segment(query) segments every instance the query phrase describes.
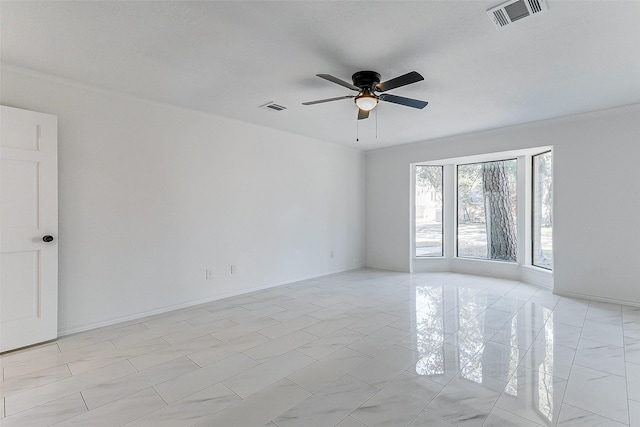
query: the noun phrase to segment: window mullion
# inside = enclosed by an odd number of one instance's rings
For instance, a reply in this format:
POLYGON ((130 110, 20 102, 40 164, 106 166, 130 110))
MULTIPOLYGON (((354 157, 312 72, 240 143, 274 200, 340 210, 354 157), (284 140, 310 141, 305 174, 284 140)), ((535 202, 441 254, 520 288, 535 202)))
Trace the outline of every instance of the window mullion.
POLYGON ((517 216, 518 220, 517 224, 518 248, 517 262, 521 265, 525 265, 529 263, 531 258, 531 245, 526 242, 531 242, 531 227, 528 225, 531 224, 531 208, 530 210, 531 200, 530 192, 531 186, 531 156, 518 156, 517 195, 517 216))
POLYGON ((456 254, 456 197, 455 166, 452 164, 448 164, 444 166, 444 251, 444 256, 447 258, 454 258, 456 254))

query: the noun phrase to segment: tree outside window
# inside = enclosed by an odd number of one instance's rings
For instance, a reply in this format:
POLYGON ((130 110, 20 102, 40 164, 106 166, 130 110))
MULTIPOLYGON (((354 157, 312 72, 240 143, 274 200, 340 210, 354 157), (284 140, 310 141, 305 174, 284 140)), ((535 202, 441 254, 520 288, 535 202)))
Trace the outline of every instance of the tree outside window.
POLYGON ((517 257, 516 206, 517 160, 508 160, 461 165, 457 166, 458 206, 458 238, 457 242, 458 256, 515 262, 517 257))

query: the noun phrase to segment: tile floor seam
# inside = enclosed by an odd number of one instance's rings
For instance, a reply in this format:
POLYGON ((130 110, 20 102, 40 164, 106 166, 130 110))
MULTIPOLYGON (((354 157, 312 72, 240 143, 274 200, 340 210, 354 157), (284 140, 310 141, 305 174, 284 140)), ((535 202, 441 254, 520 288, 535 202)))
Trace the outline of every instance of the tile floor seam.
MULTIPOLYGON (((226 379, 220 382, 219 383, 223 385, 230 390, 240 397, 241 401, 243 401, 264 390, 272 386, 280 381, 286 377, 276 379, 276 380, 261 387, 260 389, 256 390, 244 397, 243 397, 239 395, 226 383, 224 382, 226 381, 234 377, 234 376, 231 377, 226 379)), ((303 390, 305 390, 304 387, 303 390)))
MULTIPOLYGON (((626 372, 624 376, 605 371, 596 368, 591 366, 587 366, 578 362, 574 362, 572 365, 580 366, 580 367, 589 369, 603 374, 610 375, 620 378, 622 378, 626 379, 626 372)), ((625 373, 626 371, 626 365, 625 367, 625 373)))
MULTIPOLYGON (((427 408, 428 406, 440 396, 445 389, 448 384, 457 376, 460 371, 458 370, 449 380, 441 389, 430 401, 425 407, 423 410, 430 412, 427 408)), ((438 415, 434 414, 432 414, 436 416, 438 415)))
POLYGON ((627 359, 626 344, 624 338, 624 321, 623 324, 623 328, 622 326, 623 332, 623 361, 624 369, 625 377, 624 375, 625 381, 625 388, 627 395, 627 407, 628 417, 629 423, 627 424, 631 425, 632 417, 631 408, 630 408, 628 396, 629 396, 629 385, 628 387, 629 381, 627 375, 627 364, 626 357, 627 359))
MULTIPOLYGON (((488 412, 487 415, 483 421, 481 426, 485 426, 484 425, 489 417, 494 408, 496 408, 496 405, 502 394, 506 388, 509 384, 509 380, 515 375, 517 375, 517 372, 514 372, 505 382, 503 389, 499 392, 497 397, 491 406, 491 408, 488 412)), ((503 410, 505 409, 501 408, 499 408, 503 410)), ((516 415, 519 417, 517 414, 513 414, 516 415)))
POLYGON ((614 347, 617 347, 624 348, 624 342, 622 347, 614 344, 612 344, 609 342, 605 342, 601 340, 595 339, 590 337, 588 338, 584 338, 584 340, 592 341, 597 343, 599 344, 606 345, 614 347))
POLYGON ((407 426, 410 426, 422 413, 426 411, 428 412, 426 408, 430 402, 426 404, 424 408, 413 417, 407 424, 407 426))
MULTIPOLYGON (((561 412, 562 407, 566 393, 566 391, 568 388, 571 371, 571 368, 567 374, 566 385, 563 390, 561 398, 559 400, 560 404, 560 408, 557 413, 558 415, 552 425, 554 426, 557 425, 559 416, 561 412)), ((546 320, 545 325, 546 327, 547 322, 550 322, 555 311, 555 307, 559 304, 560 299, 552 311, 551 316, 546 320)), ((577 346, 574 352, 571 365, 573 368, 573 366, 577 352, 577 346)), ((576 346, 580 345, 579 344, 580 338, 579 336, 576 346)), ((580 329, 580 337, 582 332, 582 326, 580 329)), ((586 312, 585 314, 585 320, 586 318, 586 312)))
MULTIPOLYGON (((238 401, 230 405, 226 409, 230 409, 235 407, 241 404, 249 398, 263 390, 277 383, 283 379, 279 379, 273 383, 268 385, 257 391, 243 398, 239 395, 232 389, 223 381, 218 383, 221 384, 226 388, 236 395, 239 399, 238 401)), ((220 414, 223 411, 219 411, 214 414, 220 414)), ((209 418, 209 414, 205 419, 209 418)), ((274 422, 271 420, 266 423, 270 422, 274 422)), ((278 414, 279 417, 282 414, 278 414)), ((283 413, 287 411, 285 410, 283 413)), ((274 419, 278 417, 276 416, 274 419)), ((293 383, 296 385, 298 384, 293 383)))
POLYGON ((135 372, 134 373, 138 372, 142 372, 136 368, 133 364, 133 362, 132 364, 129 358, 127 359, 125 359, 128 364, 133 368, 135 372))
POLYGON ((170 405, 162 396, 157 390, 155 387, 161 384, 157 384, 155 385, 150 387, 160 398, 161 399, 162 399, 164 403, 168 406, 170 405))
MULTIPOLYGON (((403 371, 399 376, 395 378, 382 388, 376 393, 364 402, 357 408, 352 411, 346 418, 353 415, 356 411, 364 406, 367 402, 371 400, 379 394, 384 391, 385 388, 392 383, 398 378, 408 371, 403 371)), ((406 425, 410 425, 413 420, 419 416, 422 412, 426 410, 427 406, 435 399, 437 395, 432 398, 426 403, 421 408, 417 413, 416 416, 409 420, 406 425)), ((368 424, 360 420, 357 416, 353 416, 356 420, 366 425, 368 424)))
POLYGON ((241 400, 238 401, 238 403, 244 400, 246 398, 243 398, 230 388, 227 385, 223 384, 223 381, 221 381, 217 384, 220 384, 224 386, 226 388, 237 397, 241 400))
MULTIPOLYGON (((425 408, 424 411, 425 411, 434 417, 445 422, 446 423, 451 424, 446 420, 436 414, 432 413, 432 412, 425 408)), ((455 427, 455 426, 453 423, 452 425, 455 427)), ((418 415, 419 417, 419 414, 418 415)))
MULTIPOLYGON (((148 415, 158 411, 167 407, 168 405, 153 411, 140 415, 137 417, 133 419, 126 421, 126 423, 124 424, 120 424, 120 426, 125 426, 129 425, 134 422, 143 418, 148 415)), ((158 393, 158 398, 159 396, 162 400, 162 398, 158 393)), ((54 427, 56 426, 51 426, 54 427)))
POLYGON ((628 423, 617 421, 611 418, 596 412, 593 412, 589 410, 583 409, 571 404, 564 402, 563 401, 562 405, 566 405, 574 407, 581 410, 597 416, 601 418, 604 418, 617 424, 621 424, 626 426, 630 426, 630 422, 628 423))
POLYGON ((70 377, 73 377, 74 376, 73 372, 70 368, 69 366, 69 362, 63 364, 65 365, 67 371, 69 372, 70 377))
MULTIPOLYGON (((573 369, 575 365, 581 366, 584 368, 595 370, 604 374, 611 375, 616 375, 593 369, 595 368, 586 367, 575 362, 576 357, 578 352, 578 347, 577 347, 573 357, 567 381, 567 386, 564 391, 561 405, 561 409, 566 404, 588 412, 596 414, 596 415, 610 420, 616 422, 618 422, 599 413, 592 412, 589 410, 584 409, 577 406, 571 405, 565 402, 564 398, 569 387, 569 383, 573 369)), ((588 309, 592 303, 589 301, 582 324, 578 340, 578 346, 583 338, 582 336, 584 331, 584 325, 587 320, 588 309)), ((629 410, 628 399, 627 400, 627 414, 629 422, 627 425, 630 425, 630 414, 629 410)), ((625 389, 627 392, 628 397, 628 390, 626 374, 626 363, 625 365, 625 389)), ((623 352, 625 359, 626 361, 626 352, 623 352)), ((590 338, 584 338, 586 340, 590 340, 590 338)), ((623 342, 624 345, 624 339, 623 342)))
POLYGON ((87 411, 88 413, 90 410, 88 406, 82 391, 79 392, 81 399, 82 397, 83 404, 84 404, 87 411))
MULTIPOLYGON (((350 344, 343 347, 344 348, 348 348, 348 349, 357 353, 363 356, 369 357, 371 359, 378 356, 372 356, 368 355, 350 347, 348 346, 352 344, 350 344)), ((395 344, 394 344, 388 348, 394 347, 392 346, 397 344, 395 344)), ((366 363, 366 360, 365 362, 362 363, 366 363)), ((387 349, 383 350, 386 351, 386 350, 387 349)), ((407 347, 402 347, 405 348, 407 347)), ((318 359, 321 360, 323 359, 318 359)), ((409 350, 411 350, 410 348, 409 350)), ((339 351, 338 349, 337 351, 339 351)), ((360 366, 359 364, 358 366, 360 366)))
MULTIPOLYGON (((508 412, 513 415, 526 421, 528 421, 538 425, 542 427, 549 427, 548 425, 542 424, 536 421, 523 417, 520 415, 508 409, 498 406, 497 408, 506 412, 508 412)), ((502 393, 504 393, 503 391, 500 396, 502 396, 502 393)), ((495 404, 494 407, 496 407, 495 404)), ((555 424, 556 423, 552 424, 555 425, 555 424)), ((496 403, 497 405, 497 400, 496 403)), ((559 415, 559 410, 558 413, 559 415)), ((485 421, 486 423, 486 418, 485 421)), ((483 424, 484 426, 484 421, 483 424)))
POLYGON ((306 391, 310 393, 314 396, 315 392, 305 387, 304 385, 300 384, 293 379, 289 378, 289 376, 284 377, 284 378, 306 391))
POLYGON ((582 326, 580 326, 580 330, 579 335, 577 341, 577 346, 573 355, 571 363, 568 374, 567 375, 567 386, 565 389, 562 400, 561 408, 562 410, 562 405, 564 405, 564 400, 566 393, 566 391, 569 387, 569 382, 571 379, 571 374, 572 374, 576 356, 578 351, 578 347, 581 339, 582 339, 582 335, 585 321, 586 321, 586 314, 588 310, 588 305, 587 307, 587 311, 585 311, 585 318, 583 319, 582 326))
MULTIPOLYGON (((256 362, 257 366, 262 364, 269 360, 274 359, 272 358, 267 360, 263 362, 260 362, 252 357, 245 353, 246 350, 250 350, 248 349, 246 349, 236 354, 241 354, 245 356, 255 362, 256 362)), ((217 363, 228 358, 233 357, 236 355, 232 355, 228 357, 215 362, 213 363, 217 363)), ((279 356, 274 356, 277 357, 279 356)))
POLYGON ((122 361, 122 360, 118 361, 114 361, 110 363, 108 363, 92 369, 90 369, 73 374, 73 372, 68 365, 68 363, 64 365, 67 365, 67 370, 68 368, 72 376, 76 376, 81 374, 88 373, 97 369, 98 369, 113 365, 122 361))
POLYGON ((194 360, 189 356, 191 356, 194 354, 192 353, 189 354, 184 356, 187 358, 198 366, 199 366, 200 369, 205 367, 207 365, 203 366, 201 365, 194 360))

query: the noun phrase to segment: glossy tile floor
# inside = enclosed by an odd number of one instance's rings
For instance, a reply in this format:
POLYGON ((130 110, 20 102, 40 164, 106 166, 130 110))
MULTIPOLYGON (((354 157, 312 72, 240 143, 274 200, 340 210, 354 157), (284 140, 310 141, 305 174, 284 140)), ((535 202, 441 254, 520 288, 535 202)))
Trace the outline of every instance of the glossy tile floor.
POLYGON ((448 273, 410 275, 372 270, 358 270, 231 298, 62 338, 56 342, 1 356, 0 426, 88 425, 177 426, 330 426, 351 427, 374 426, 640 426, 640 308, 555 297, 546 290, 516 282, 448 273))

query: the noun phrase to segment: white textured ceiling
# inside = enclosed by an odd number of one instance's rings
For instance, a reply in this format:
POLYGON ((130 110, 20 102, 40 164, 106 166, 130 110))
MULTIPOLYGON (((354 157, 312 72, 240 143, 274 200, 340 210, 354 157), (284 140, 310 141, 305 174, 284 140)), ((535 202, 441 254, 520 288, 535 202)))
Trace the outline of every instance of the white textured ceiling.
POLYGON ((243 2, 131 2, 121 1, 51 2, 1 1, 0 6, 1 63, 25 68, 132 95, 241 120, 366 150, 631 104, 640 102, 640 1, 572 1, 548 0, 548 11, 517 22, 498 32, 484 12, 502 1, 473 1, 243 2), (357 109, 351 100, 302 107, 301 102, 353 94, 349 90, 314 76, 326 72, 349 82, 352 72, 371 69, 381 73, 384 81, 416 69, 426 80, 389 93, 430 101, 424 111, 382 102, 368 120, 359 122, 360 143, 355 141, 357 109), (257 108, 270 100, 288 108, 278 113, 257 108))

